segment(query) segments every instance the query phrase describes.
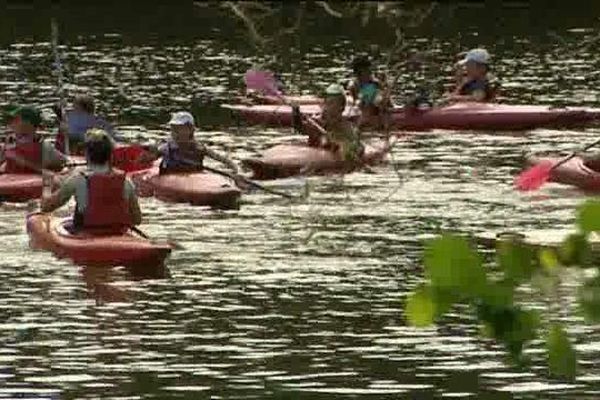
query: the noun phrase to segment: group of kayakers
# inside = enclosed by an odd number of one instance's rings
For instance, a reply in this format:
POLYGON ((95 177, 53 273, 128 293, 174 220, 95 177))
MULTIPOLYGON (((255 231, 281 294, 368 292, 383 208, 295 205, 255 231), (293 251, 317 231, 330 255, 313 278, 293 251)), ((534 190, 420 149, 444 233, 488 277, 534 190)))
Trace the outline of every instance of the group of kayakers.
MULTIPOLYGON (((58 136, 63 139, 54 145, 44 139, 38 130, 42 123, 42 114, 38 109, 28 106, 13 107, 7 112, 10 141, 6 141, 0 160, 4 173, 38 173, 44 170, 59 171, 64 168, 69 157, 64 151, 64 144, 67 137, 72 154, 85 155, 87 167, 76 169, 60 183, 58 189, 41 199, 42 212, 51 212, 67 203, 73 197, 76 203, 72 227, 73 232, 81 230, 100 232, 121 232, 127 228, 141 223, 141 214, 133 182, 123 173, 112 167, 112 155, 116 144, 113 131, 99 118, 94 115, 93 99, 88 96, 79 96, 75 99, 73 112, 69 112, 68 116, 80 114, 74 122, 61 123, 58 136)), ((191 113, 184 111, 173 113, 169 122, 171 137, 161 146, 148 145, 135 162, 142 164, 160 159, 160 174, 198 171, 202 170, 204 157, 212 158, 225 164, 237 177, 238 167, 234 162, 195 140, 195 122, 191 113)))
MULTIPOLYGON (((141 213, 133 183, 121 172, 113 168, 111 161, 115 145, 115 133, 111 126, 95 114, 94 98, 87 95, 75 96, 72 110, 63 118, 59 109, 54 110, 61 119, 58 138, 53 146, 37 132, 42 123, 42 114, 37 108, 26 106, 14 107, 8 111, 8 127, 12 134, 12 141, 6 141, 1 160, 5 173, 36 173, 43 169, 58 171, 64 169, 70 154, 85 155, 87 163, 85 168, 75 170, 50 196, 42 196, 41 211, 50 212, 62 206, 74 196, 76 205, 72 228, 76 230, 109 231, 119 232, 128 227, 141 223, 141 213)), ((366 57, 357 57, 352 64, 354 78, 347 88, 339 84, 330 84, 325 91, 320 121, 302 117, 297 106, 293 107, 295 128, 308 136, 308 146, 326 149, 339 154, 344 160, 353 161, 359 160, 365 150, 361 140, 362 121, 379 118, 380 126, 387 127, 386 119, 393 107, 389 84, 375 78, 370 60, 366 57), (360 110, 361 119, 355 125, 342 116, 349 101, 360 110)), ((215 152, 196 140, 194 118, 190 112, 180 111, 173 114, 169 122, 171 137, 161 146, 148 145, 135 162, 146 163, 161 159, 160 174, 197 171, 202 170, 204 157, 209 157, 223 163, 238 177, 238 166, 228 158, 215 152)), ((496 91, 488 77, 490 57, 486 49, 472 49, 458 63, 457 86, 454 92, 446 95, 443 102, 462 101, 493 101, 496 91)))
MULTIPOLYGON (((345 160, 354 160, 361 157, 364 147, 361 143, 360 131, 367 125, 374 126, 387 132, 390 124, 389 117, 394 106, 391 100, 391 84, 375 77, 370 59, 364 55, 354 59, 352 63, 353 79, 346 88, 339 84, 332 84, 325 90, 320 125, 313 120, 302 119, 298 105, 293 105, 293 125, 296 131, 308 136, 308 144, 312 147, 319 147, 338 152, 345 160), (347 98, 351 100, 351 110, 356 109, 360 110, 358 121, 354 125, 342 116, 348 102, 347 98)), ((494 100, 497 94, 497 86, 489 75, 491 58, 486 49, 476 48, 465 53, 462 59, 455 64, 455 91, 446 93, 439 104, 448 104, 454 102, 489 102, 494 100)), ((419 96, 405 108, 407 112, 417 112, 422 102, 430 102, 425 98, 419 96)))

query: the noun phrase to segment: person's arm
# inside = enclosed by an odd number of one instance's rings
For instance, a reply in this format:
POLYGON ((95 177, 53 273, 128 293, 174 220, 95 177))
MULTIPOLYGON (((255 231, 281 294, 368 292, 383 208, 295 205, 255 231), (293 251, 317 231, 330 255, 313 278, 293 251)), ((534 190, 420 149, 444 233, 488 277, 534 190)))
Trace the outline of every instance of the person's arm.
POLYGON ((63 168, 69 158, 53 146, 51 143, 44 141, 42 145, 42 167, 46 169, 55 170, 59 170, 63 168))
POLYGON ((129 178, 126 178, 125 183, 125 189, 127 193, 129 212, 133 226, 141 224, 142 220, 142 215, 135 189, 133 184, 129 178))
POLYGON ((238 174, 239 170, 236 164, 228 158, 216 152, 201 144, 199 146, 201 151, 207 156, 211 158, 224 164, 236 174, 238 174))
POLYGON ((76 183, 78 179, 84 179, 78 175, 74 175, 69 178, 61 185, 59 189, 55 191, 47 197, 42 197, 41 202, 41 211, 46 213, 51 212, 66 204, 71 197, 74 196, 75 192, 76 183))

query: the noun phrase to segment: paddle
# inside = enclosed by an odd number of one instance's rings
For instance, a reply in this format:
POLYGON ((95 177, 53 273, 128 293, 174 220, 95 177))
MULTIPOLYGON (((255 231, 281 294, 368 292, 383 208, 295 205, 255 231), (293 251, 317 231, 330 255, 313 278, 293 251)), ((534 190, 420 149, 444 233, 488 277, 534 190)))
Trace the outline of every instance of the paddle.
MULTIPOLYGON (((51 21, 52 41, 52 45, 55 59, 55 63, 57 74, 58 85, 57 89, 59 97, 59 106, 55 111, 60 123, 59 130, 61 125, 64 127, 68 127, 67 115, 64 111, 66 107, 65 106, 66 101, 64 97, 64 92, 62 68, 58 46, 58 26, 54 17, 53 16, 51 21)), ((63 132, 64 148, 64 154, 70 155, 68 132, 63 132)))
MULTIPOLYGON (((243 77, 247 88, 265 93, 277 97, 284 104, 293 107, 292 103, 283 97, 282 93, 277 88, 277 82, 272 72, 256 70, 248 70, 243 77)), ((319 131, 322 135, 327 135, 326 131, 319 123, 309 116, 301 114, 302 119, 303 118, 319 131)))
POLYGON ((239 179, 243 181, 247 185, 272 194, 277 195, 290 199, 299 199, 303 197, 299 196, 295 196, 288 193, 269 188, 249 179, 244 177, 240 175, 236 175, 223 171, 209 167, 203 166, 202 168, 210 172, 224 176, 229 178, 235 181, 239 179))
POLYGON ((272 194, 277 195, 291 199, 298 199, 302 196, 295 196, 288 193, 269 188, 249 179, 242 176, 202 165, 202 164, 196 162, 188 159, 180 159, 185 163, 205 170, 219 175, 227 177, 235 181, 241 180, 248 185, 272 194))
POLYGON ((526 170, 517 176, 514 183, 518 190, 523 191, 531 191, 539 189, 543 184, 547 182, 550 177, 551 172, 578 155, 578 153, 584 152, 599 144, 600 144, 600 139, 579 150, 570 154, 570 155, 555 163, 547 160, 536 165, 526 170))

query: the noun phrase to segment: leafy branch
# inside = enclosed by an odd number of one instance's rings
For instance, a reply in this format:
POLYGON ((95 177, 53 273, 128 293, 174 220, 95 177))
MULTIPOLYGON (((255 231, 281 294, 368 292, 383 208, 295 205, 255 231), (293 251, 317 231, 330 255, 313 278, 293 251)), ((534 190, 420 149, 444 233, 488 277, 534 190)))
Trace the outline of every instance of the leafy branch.
MULTIPOLYGON (((409 324, 418 327, 428 326, 437 321, 456 304, 467 304, 483 327, 484 335, 503 345, 513 362, 520 364, 527 362, 522 352, 530 342, 545 333, 547 360, 550 372, 557 377, 574 379, 577 372, 577 356, 566 329, 558 319, 560 312, 566 312, 565 302, 560 294, 561 278, 566 267, 594 267, 600 273, 599 267, 594 264, 589 239, 594 232, 600 232, 600 201, 589 200, 579 208, 577 219, 578 232, 568 236, 558 249, 543 246, 536 248, 515 237, 498 241, 495 267, 484 268, 483 258, 471 245, 466 237, 448 234, 433 240, 426 248, 424 263, 427 282, 416 288, 408 298, 405 307, 405 315, 409 324), (543 315, 518 303, 518 289, 524 286, 532 287, 540 299, 544 299, 550 306, 543 315)), ((598 276, 585 280, 578 291, 578 303, 587 323, 600 322, 600 280, 598 276)))

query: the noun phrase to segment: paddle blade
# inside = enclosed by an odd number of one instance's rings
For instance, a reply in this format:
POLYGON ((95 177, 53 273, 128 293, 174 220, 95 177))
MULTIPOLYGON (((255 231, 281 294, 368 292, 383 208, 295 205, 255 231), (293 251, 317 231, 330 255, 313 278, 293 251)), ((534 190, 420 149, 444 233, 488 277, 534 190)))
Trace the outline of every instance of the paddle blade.
POLYGON ((269 71, 252 70, 248 70, 244 76, 244 80, 247 87, 249 89, 258 91, 268 95, 277 96, 281 96, 281 93, 277 87, 277 82, 273 73, 269 71))
POLYGON ((521 191, 530 191, 539 189, 543 184, 547 182, 550 176, 553 165, 552 161, 547 160, 541 162, 519 174, 516 178, 514 183, 516 188, 521 191))
POLYGON ((137 161, 140 156, 147 151, 142 146, 138 145, 126 145, 117 147, 113 150, 112 157, 113 166, 127 173, 138 171, 152 167, 152 162, 142 163, 137 161))

